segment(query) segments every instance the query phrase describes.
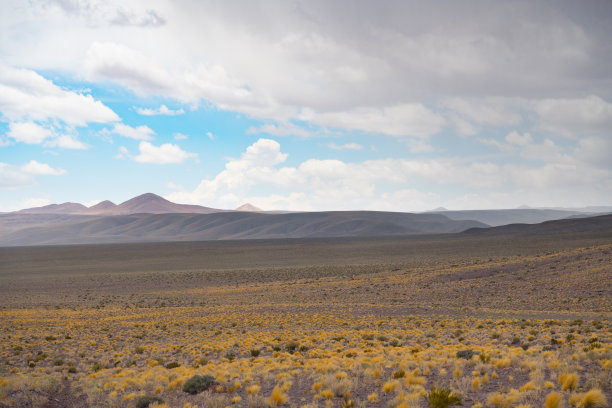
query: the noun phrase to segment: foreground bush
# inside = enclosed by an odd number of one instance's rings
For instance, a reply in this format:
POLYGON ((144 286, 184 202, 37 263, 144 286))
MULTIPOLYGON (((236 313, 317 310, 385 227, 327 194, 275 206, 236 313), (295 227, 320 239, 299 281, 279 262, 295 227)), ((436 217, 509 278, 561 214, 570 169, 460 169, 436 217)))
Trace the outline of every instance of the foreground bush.
POLYGON ((142 396, 137 399, 135 406, 137 408, 147 408, 151 405, 155 403, 162 404, 164 403, 163 399, 153 396, 142 396))
POLYGON ((183 386, 183 392, 185 392, 194 395, 202 392, 207 390, 214 385, 218 384, 215 380, 213 376, 207 375, 202 376, 196 375, 186 381, 183 386))
POLYGON ((445 388, 435 389, 437 388, 431 388, 427 396, 428 407, 433 408, 446 408, 450 406, 457 405, 461 404, 462 400, 461 398, 449 389, 445 388))

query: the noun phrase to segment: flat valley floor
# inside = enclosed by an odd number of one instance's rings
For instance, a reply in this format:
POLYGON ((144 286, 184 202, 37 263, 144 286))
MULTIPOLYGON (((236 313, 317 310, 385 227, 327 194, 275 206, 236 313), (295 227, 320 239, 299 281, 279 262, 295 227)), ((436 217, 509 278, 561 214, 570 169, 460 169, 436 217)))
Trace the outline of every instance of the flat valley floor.
POLYGON ((612 230, 581 234, 477 237, 460 235, 412 237, 233 241, 0 248, 0 407, 304 407, 415 407, 444 406, 445 390, 460 398, 459 406, 517 407, 608 406, 612 403, 612 230), (191 388, 194 377, 203 381, 205 390, 191 388))

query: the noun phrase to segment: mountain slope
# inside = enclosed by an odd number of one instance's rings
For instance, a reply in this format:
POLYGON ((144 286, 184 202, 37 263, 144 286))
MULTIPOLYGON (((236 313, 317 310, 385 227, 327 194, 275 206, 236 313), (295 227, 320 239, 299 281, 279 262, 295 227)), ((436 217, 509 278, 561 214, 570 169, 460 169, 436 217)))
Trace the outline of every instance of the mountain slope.
POLYGON ((460 232, 473 227, 487 227, 484 224, 472 221, 453 221, 442 215, 356 211, 346 212, 294 213, 284 214, 267 214, 243 212, 231 212, 208 214, 138 214, 119 216, 108 216, 85 221, 68 221, 49 226, 38 226, 11 232, 0 237, 0 246, 128 242, 185 241, 231 239, 255 239, 321 237, 406 235, 450 233, 460 232))
POLYGON ((550 234, 573 233, 579 233, 589 231, 607 230, 612 231, 612 215, 607 215, 585 218, 574 218, 548 221, 537 224, 512 224, 488 228, 471 228, 462 233, 466 235, 484 235, 488 236, 507 235, 537 235, 550 234))
POLYGON ((566 218, 578 215, 590 215, 577 211, 550 209, 537 209, 521 208, 519 209, 483 210, 443 211, 432 211, 427 213, 440 214, 444 215, 453 220, 472 220, 481 222, 491 226, 496 226, 519 223, 530 224, 535 224, 547 221, 566 218))

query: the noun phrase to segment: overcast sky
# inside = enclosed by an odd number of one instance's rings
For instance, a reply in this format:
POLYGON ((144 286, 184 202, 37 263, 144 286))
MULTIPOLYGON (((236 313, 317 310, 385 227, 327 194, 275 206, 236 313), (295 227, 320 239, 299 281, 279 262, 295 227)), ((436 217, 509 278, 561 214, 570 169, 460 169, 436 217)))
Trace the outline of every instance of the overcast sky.
POLYGON ((246 202, 268 210, 374 210, 423 211, 442 206, 451 209, 512 208, 519 206, 567 206, 612 205, 612 1, 598 1, 172 1, 0 0, 0 211, 71 201, 91 205, 106 198, 118 203, 147 191, 177 202, 232 209, 246 202))

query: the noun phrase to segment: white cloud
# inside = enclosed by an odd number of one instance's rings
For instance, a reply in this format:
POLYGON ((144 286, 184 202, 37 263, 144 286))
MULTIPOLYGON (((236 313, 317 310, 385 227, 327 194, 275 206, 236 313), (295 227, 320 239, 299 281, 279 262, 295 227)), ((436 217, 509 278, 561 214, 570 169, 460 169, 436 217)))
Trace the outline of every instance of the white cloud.
POLYGON ((128 149, 124 146, 120 146, 119 151, 114 157, 117 159, 121 159, 119 160, 130 158, 131 156, 129 153, 128 149))
POLYGON ((536 102, 534 108, 540 118, 540 128, 549 131, 554 132, 569 137, 608 133, 612 127, 612 103, 609 102, 596 95, 592 95, 585 98, 567 99, 544 99, 536 102))
POLYGON ((84 126, 88 123, 105 123, 117 121, 119 117, 109 108, 89 95, 85 95, 62 89, 32 70, 13 68, 0 64, 0 111, 9 121, 37 121, 60 120, 71 126, 84 126))
POLYGON ((445 119, 421 104, 403 104, 382 108, 356 108, 348 111, 321 113, 308 109, 303 110, 299 116, 301 120, 312 122, 318 125, 327 127, 363 131, 401 137, 405 136, 428 137, 439 132, 446 123, 445 119))
POLYGON ((75 136, 66 134, 62 134, 57 136, 52 140, 45 143, 44 146, 49 147, 56 147, 68 149, 76 149, 83 150, 88 149, 88 146, 82 142, 78 140, 75 136))
POLYGON ((134 160, 140 163, 165 164, 181 163, 190 158, 197 157, 197 154, 186 152, 184 151, 177 145, 167 143, 160 146, 155 146, 148 142, 140 142, 139 147, 139 154, 133 157, 134 160))
POLYGON ((520 202, 520 197, 529 197, 532 201, 550 204, 551 197, 571 197, 575 203, 610 197, 605 188, 612 176, 612 171, 583 166, 567 160, 562 151, 548 141, 526 146, 522 153, 531 158, 548 154, 551 162, 524 164, 497 164, 485 161, 462 162, 461 160, 436 158, 424 160, 392 159, 370 160, 354 163, 332 160, 307 159, 294 167, 282 166, 287 156, 281 152, 279 144, 273 140, 261 139, 246 149, 241 158, 228 160, 225 169, 212 178, 202 180, 194 190, 176 191, 167 197, 173 201, 225 208, 234 208, 242 202, 248 201, 267 209, 313 210, 392 209, 398 211, 428 210, 435 206, 452 204, 457 208, 507 207, 512 200, 499 199, 500 194, 521 193, 515 199, 520 202), (472 197, 489 197, 477 206, 467 201, 462 203, 452 190, 471 191, 472 197), (429 191, 422 191, 416 186, 428 184, 429 191), (574 197, 574 191, 579 191, 582 197, 574 197), (266 195, 256 193, 261 190, 270 192, 266 195), (412 200, 400 200, 410 196, 412 200), (589 184, 584 183, 585 179, 591 180, 589 184))
POLYGON ((47 164, 39 162, 35 160, 32 160, 27 163, 20 166, 0 162, 0 188, 15 188, 31 186, 36 184, 36 180, 35 176, 58 176, 66 173, 66 171, 62 169, 57 169, 53 168, 47 164))
POLYGON ((9 125, 9 131, 6 135, 17 142, 21 142, 29 144, 44 144, 45 147, 56 147, 68 149, 86 149, 89 147, 78 140, 76 134, 69 134, 63 133, 55 127, 50 126, 48 127, 42 126, 32 122, 11 122, 9 125))
POLYGON ((278 136, 282 137, 287 136, 299 136, 297 137, 307 138, 315 135, 315 133, 289 122, 285 123, 273 124, 265 124, 258 127, 253 126, 247 129, 246 134, 266 134, 274 136, 278 136))
POLYGON ((139 108, 135 107, 137 114, 148 116, 163 115, 171 116, 184 114, 185 113, 183 109, 174 110, 170 109, 165 105, 162 104, 159 108, 155 109, 145 108, 139 108))
POLYGON ((51 138, 53 135, 52 131, 47 128, 41 126, 31 122, 11 122, 9 125, 9 129, 8 136, 18 142, 21 142, 29 144, 40 144, 46 139, 51 138))
POLYGON ((210 140, 214 140, 216 138, 214 134, 211 134, 213 133, 209 131, 209 132, 206 133, 206 135, 210 140))
POLYGON ((333 150, 363 150, 363 146, 359 144, 355 143, 347 143, 342 145, 338 145, 332 142, 332 143, 328 144, 328 147, 333 150))
POLYGON ((533 139, 530 133, 525 133, 522 135, 520 134, 516 131, 511 131, 505 138, 506 141, 511 144, 521 146, 525 146, 532 143, 533 139))
POLYGON ((112 132, 121 136, 137 140, 152 140, 155 133, 152 129, 145 125, 134 127, 122 123, 118 123, 114 125, 112 132))
POLYGON ((188 137, 189 136, 179 133, 175 133, 173 137, 176 140, 186 140, 188 137))
POLYGON ((25 173, 33 175, 53 175, 55 176, 65 174, 65 170, 61 169, 55 169, 47 164, 41 163, 35 160, 31 160, 31 161, 20 167, 25 173))

